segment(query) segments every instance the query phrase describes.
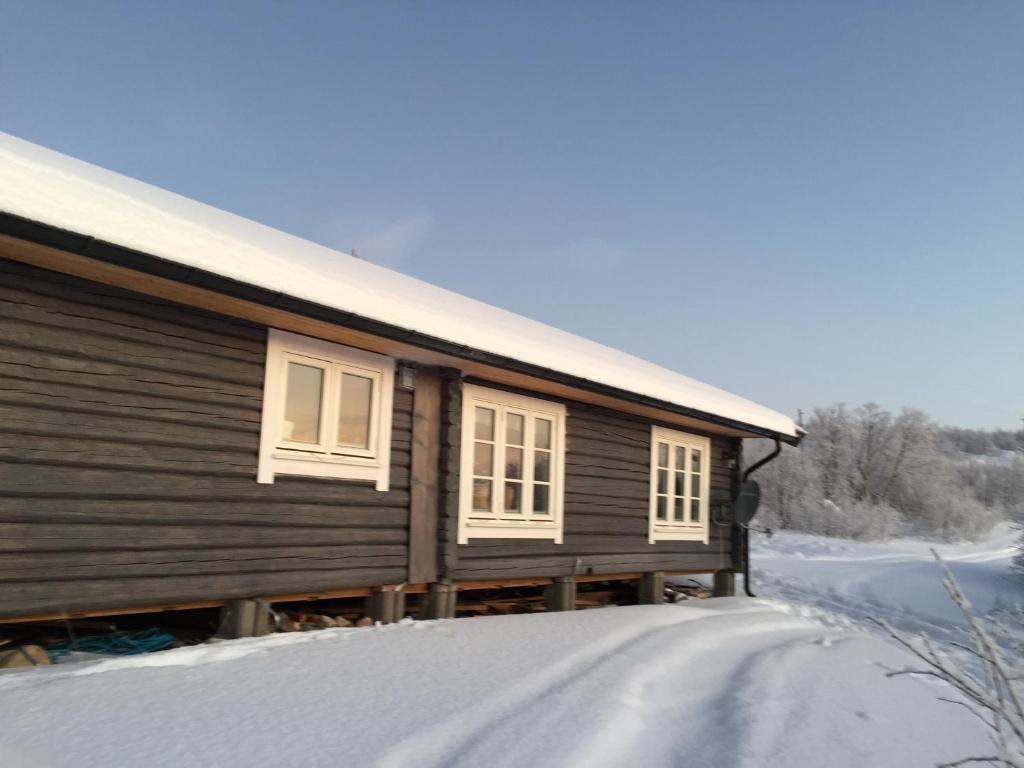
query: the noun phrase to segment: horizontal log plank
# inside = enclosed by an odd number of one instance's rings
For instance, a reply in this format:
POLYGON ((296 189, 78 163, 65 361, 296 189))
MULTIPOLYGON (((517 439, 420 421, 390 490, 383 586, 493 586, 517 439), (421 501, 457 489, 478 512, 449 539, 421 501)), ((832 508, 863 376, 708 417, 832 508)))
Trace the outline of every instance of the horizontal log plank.
POLYGON ((0 522, 12 523, 89 524, 100 526, 109 524, 188 525, 224 524, 234 526, 255 525, 293 527, 363 528, 405 528, 409 512, 403 506, 395 506, 393 494, 376 493, 365 498, 359 506, 334 499, 317 504, 269 502, 257 504, 247 501, 223 502, 171 500, 64 499, 7 498, 0 500, 0 522))
MULTIPOLYGON (((176 475, 172 483, 157 473, 126 470, 35 465, 28 472, 25 465, 0 463, 0 496, 30 496, 50 498, 96 498, 109 499, 126 498, 164 500, 178 499, 187 500, 277 502, 314 503, 325 501, 357 504, 380 493, 368 483, 342 480, 278 476, 273 484, 261 485, 251 479, 230 476, 176 475)), ((395 468, 390 479, 395 506, 408 506, 408 470, 395 468)))
POLYGON ((241 571, 253 573, 308 570, 312 571, 331 570, 338 572, 368 568, 403 567, 406 561, 406 547, 402 545, 354 545, 327 547, 224 548, 192 550, 154 550, 103 552, 81 551, 65 553, 34 553, 30 556, 5 554, 0 560, 0 582, 6 586, 22 582, 58 581, 72 579, 105 579, 150 576, 175 577, 185 575, 229 574, 241 571))
POLYGON ((69 328, 58 328, 5 318, 0 325, 0 344, 114 363, 129 363, 143 370, 176 370, 196 376, 215 376, 219 379, 259 387, 263 377, 263 360, 244 361, 232 360, 191 351, 177 351, 173 356, 160 349, 136 342, 99 336, 69 328))
POLYGON ((155 397, 194 402, 208 402, 253 409, 258 412, 262 401, 262 387, 221 381, 214 377, 187 376, 173 371, 142 371, 130 366, 67 357, 16 347, 4 348, 0 368, 0 378, 14 378, 110 392, 143 393, 155 397))
POLYGON ((261 546, 265 547, 294 546, 313 544, 340 546, 358 544, 407 544, 407 530, 382 528, 348 528, 260 526, 192 525, 154 525, 10 523, 0 523, 0 552, 43 552, 99 550, 158 550, 175 548, 228 547, 261 546))
POLYGON ((0 379, 0 402, 8 404, 51 405, 86 412, 108 411, 119 415, 146 412, 151 418, 177 420, 198 424, 213 421, 215 425, 228 426, 242 422, 258 426, 259 411, 252 402, 231 405, 148 395, 142 387, 140 392, 124 392, 75 387, 71 384, 9 378, 0 379))
POLYGON ((235 339, 264 344, 266 339, 266 327, 251 322, 180 304, 56 272, 45 270, 7 259, 0 259, 0 275, 5 283, 27 294, 33 294, 38 297, 59 297, 84 310, 109 310, 146 321, 164 322, 174 328, 192 331, 209 331, 222 339, 235 339))
POLYGON ((61 329, 71 327, 84 336, 92 337, 98 343, 110 342, 140 345, 155 351, 162 350, 169 357, 200 355, 210 360, 249 365, 258 364, 262 356, 260 349, 244 350, 228 345, 213 343, 199 336, 188 336, 180 331, 176 334, 133 325, 119 324, 106 319, 97 319, 82 313, 74 314, 58 311, 23 301, 9 301, 0 296, 0 323, 17 322, 43 328, 61 329))
POLYGON ((124 416, 59 410, 27 404, 21 405, 0 403, 0 434, 52 436, 68 439, 68 436, 86 436, 99 440, 124 441, 130 437, 131 442, 138 444, 174 447, 189 447, 200 445, 210 450, 257 452, 259 427, 256 423, 229 423, 213 428, 207 423, 193 424, 154 420, 144 412, 132 412, 124 416))
MULTIPOLYGON (((0 433, 0 462, 60 465, 64 467, 101 467, 165 473, 226 475, 255 478, 257 459, 255 451, 230 452, 222 449, 209 450, 202 446, 183 448, 76 438, 71 440, 31 435, 10 436, 0 433)), ((409 469, 410 463, 408 446, 393 446, 391 464, 393 470, 409 469)))
POLYGON ((567 451, 575 455, 612 459, 633 467, 638 471, 649 471, 650 461, 650 446, 640 447, 632 445, 624 445, 599 439, 585 439, 569 433, 567 437, 567 451))
POLYGON ((102 417, 107 416, 145 421, 154 425, 167 424, 179 424, 202 427, 213 430, 245 431, 258 434, 259 422, 250 418, 236 416, 212 415, 193 408, 179 408, 166 403, 160 406, 148 408, 140 407, 129 402, 112 403, 107 399, 84 399, 75 392, 62 387, 51 391, 41 391, 41 387, 34 388, 30 385, 8 386, 9 381, 0 381, 0 405, 13 408, 24 407, 44 408, 57 413, 84 414, 102 417))
POLYGON ((84 466, 123 467, 128 469, 210 474, 230 474, 249 477, 256 476, 256 454, 252 451, 229 451, 222 448, 208 449, 202 446, 188 447, 171 447, 118 441, 32 435, 13 435, 0 433, 0 462, 13 462, 43 464, 59 464, 66 467, 84 466))
POLYGON ((24 319, 33 322, 64 327, 72 325, 83 330, 115 338, 121 338, 171 349, 189 349, 197 346, 214 355, 232 359, 249 361, 264 356, 265 333, 257 330, 254 338, 241 338, 236 335, 227 335, 222 331, 208 331, 196 326, 183 327, 180 323, 172 323, 149 316, 121 311, 111 307, 74 301, 52 293, 47 295, 5 285, 0 280, 0 316, 24 319))

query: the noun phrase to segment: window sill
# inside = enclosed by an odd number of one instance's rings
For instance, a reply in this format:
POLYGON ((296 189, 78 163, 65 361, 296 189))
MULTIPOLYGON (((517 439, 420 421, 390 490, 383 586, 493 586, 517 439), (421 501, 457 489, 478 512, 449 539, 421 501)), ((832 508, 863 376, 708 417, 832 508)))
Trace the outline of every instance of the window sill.
POLYGON ((354 456, 338 454, 325 454, 294 450, 278 449, 273 452, 272 456, 275 461, 291 461, 349 465, 378 467, 379 463, 375 457, 365 456, 354 456))
POLYGON ((691 541, 700 542, 705 544, 709 544, 709 529, 702 527, 692 527, 656 526, 649 532, 649 543, 653 544, 660 541, 691 541))
POLYGON ((331 478, 374 482, 377 491, 389 491, 389 467, 372 458, 314 454, 281 450, 273 452, 267 467, 262 461, 257 481, 264 484, 272 484, 277 474, 324 478, 331 478))
POLYGON ((470 520, 461 525, 457 544, 466 544, 472 539, 537 539, 550 540, 557 544, 562 544, 562 532, 560 527, 556 522, 510 521, 470 520))

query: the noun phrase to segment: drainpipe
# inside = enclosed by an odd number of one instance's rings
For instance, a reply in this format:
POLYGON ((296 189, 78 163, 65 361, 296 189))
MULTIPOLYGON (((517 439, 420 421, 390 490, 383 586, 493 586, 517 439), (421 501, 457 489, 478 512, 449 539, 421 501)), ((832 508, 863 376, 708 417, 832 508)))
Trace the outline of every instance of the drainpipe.
MULTIPOLYGON (((742 546, 743 558, 744 592, 749 597, 756 597, 751 588, 749 544, 749 526, 742 526, 743 532, 743 542, 742 546)), ((782 448, 780 439, 775 438, 775 449, 769 454, 745 470, 742 476, 742 481, 746 482, 751 474, 775 459, 781 452, 782 448)))

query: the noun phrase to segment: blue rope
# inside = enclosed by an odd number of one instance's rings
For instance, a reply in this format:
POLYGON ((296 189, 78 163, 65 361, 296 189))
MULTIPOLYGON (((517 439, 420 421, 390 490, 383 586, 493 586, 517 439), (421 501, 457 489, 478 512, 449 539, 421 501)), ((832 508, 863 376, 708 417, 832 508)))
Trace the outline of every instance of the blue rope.
POLYGON ((54 644, 48 647, 47 651, 53 662, 74 652, 81 652, 104 655, 123 656, 147 653, 166 649, 174 643, 174 636, 156 628, 134 632, 113 632, 108 634, 86 636, 54 644))

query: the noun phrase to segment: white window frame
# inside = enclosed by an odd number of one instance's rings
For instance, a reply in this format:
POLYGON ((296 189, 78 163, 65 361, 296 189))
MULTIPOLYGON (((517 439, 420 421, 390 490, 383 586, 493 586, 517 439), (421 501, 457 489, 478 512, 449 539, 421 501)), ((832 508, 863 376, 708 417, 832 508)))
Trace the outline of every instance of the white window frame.
POLYGON ((566 407, 561 404, 466 383, 463 388, 458 544, 466 544, 471 539, 508 538, 553 540, 557 545, 563 542, 566 407), (474 470, 475 410, 479 407, 494 409, 496 415, 495 422, 491 508, 489 513, 474 512, 472 505, 474 470), (523 512, 513 518, 498 507, 504 497, 505 417, 508 413, 525 415, 525 421, 521 501, 523 512), (550 488, 549 497, 550 515, 533 515, 532 510, 534 478, 534 418, 540 418, 552 421, 550 488))
POLYGON ((276 329, 269 329, 268 333, 257 483, 273 483, 276 475, 281 474, 372 481, 379 492, 389 490, 391 431, 393 404, 395 360, 390 357, 276 329), (288 361, 320 368, 325 372, 321 420, 320 443, 316 445, 291 443, 282 437, 281 430, 284 413, 288 361), (336 446, 338 398, 341 377, 344 372, 372 379, 373 386, 368 449, 336 446))
POLYGON ((711 442, 710 438, 652 425, 651 436, 649 523, 649 543, 660 541, 697 541, 709 544, 709 504, 711 456, 711 442), (657 520, 658 488, 657 482, 659 469, 658 452, 659 443, 667 443, 669 447, 669 462, 667 494, 667 520, 657 520), (676 488, 675 448, 684 448, 684 473, 684 520, 680 522, 674 520, 673 508, 676 488), (690 450, 700 449, 700 497, 699 501, 700 521, 695 523, 691 521, 691 483, 690 450))

